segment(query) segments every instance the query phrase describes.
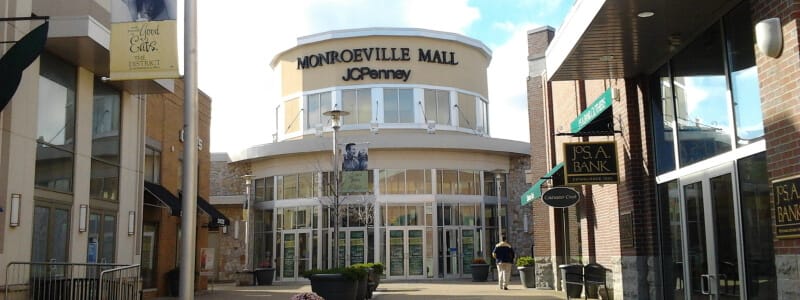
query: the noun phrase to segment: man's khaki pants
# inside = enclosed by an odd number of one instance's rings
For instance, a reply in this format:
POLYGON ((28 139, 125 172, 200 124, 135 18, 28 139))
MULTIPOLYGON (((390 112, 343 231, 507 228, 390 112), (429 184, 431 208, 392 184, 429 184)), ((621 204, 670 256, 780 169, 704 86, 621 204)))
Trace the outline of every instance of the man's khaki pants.
POLYGON ((507 287, 512 270, 512 264, 510 263, 499 263, 497 264, 498 274, 498 281, 499 287, 500 289, 507 288, 507 287))

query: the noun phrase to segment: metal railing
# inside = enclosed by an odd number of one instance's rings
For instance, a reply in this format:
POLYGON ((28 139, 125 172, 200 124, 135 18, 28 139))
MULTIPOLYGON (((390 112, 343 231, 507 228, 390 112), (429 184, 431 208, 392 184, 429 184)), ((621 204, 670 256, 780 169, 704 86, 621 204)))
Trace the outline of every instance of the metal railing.
POLYGON ((39 300, 84 300, 107 299, 138 299, 138 295, 141 285, 139 281, 139 265, 99 264, 55 262, 11 262, 6 266, 5 275, 5 283, 3 287, 4 300, 26 299, 39 300), (107 286, 133 286, 129 289, 136 289, 136 298, 115 298, 101 297, 100 286, 103 280, 108 281, 107 286), (113 270, 122 270, 126 276, 113 276, 113 270), (129 276, 128 272, 137 273, 129 276), (126 271, 130 269, 135 271, 126 271))
POLYGON ((140 264, 133 265, 102 271, 99 278, 100 282, 99 295, 98 300, 128 300, 139 299, 141 290, 140 269, 140 264))

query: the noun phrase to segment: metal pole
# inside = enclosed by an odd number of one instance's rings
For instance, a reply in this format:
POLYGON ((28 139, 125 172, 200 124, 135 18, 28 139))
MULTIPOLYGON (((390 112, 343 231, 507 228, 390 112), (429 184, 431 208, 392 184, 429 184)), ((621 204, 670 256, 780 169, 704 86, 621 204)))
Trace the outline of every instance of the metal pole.
POLYGON ((250 225, 251 223, 252 217, 251 217, 253 210, 251 206, 251 194, 250 190, 252 182, 252 175, 244 175, 246 191, 245 195, 246 197, 244 205, 246 210, 245 223, 245 259, 244 270, 252 270, 253 260, 251 237, 252 230, 250 225))
MULTIPOLYGON (((337 149, 337 132, 339 128, 338 124, 338 120, 334 120, 332 139, 333 143, 333 162, 334 184, 334 201, 333 205, 334 217, 334 244, 333 257, 334 267, 339 267, 339 203, 339 171, 337 149)), ((333 118, 338 119, 338 116, 333 116, 333 118)))
POLYGON ((197 115, 198 92, 197 87, 197 37, 196 26, 197 22, 196 5, 196 0, 185 0, 184 49, 185 70, 184 79, 184 156, 182 168, 183 177, 181 233, 180 285, 179 298, 183 300, 194 299, 195 247, 196 236, 197 162, 197 115))
POLYGON ((500 183, 501 177, 501 173, 497 172, 499 173, 495 173, 496 185, 497 207, 497 218, 498 238, 498 242, 502 242, 502 233, 501 210, 501 188, 500 183))

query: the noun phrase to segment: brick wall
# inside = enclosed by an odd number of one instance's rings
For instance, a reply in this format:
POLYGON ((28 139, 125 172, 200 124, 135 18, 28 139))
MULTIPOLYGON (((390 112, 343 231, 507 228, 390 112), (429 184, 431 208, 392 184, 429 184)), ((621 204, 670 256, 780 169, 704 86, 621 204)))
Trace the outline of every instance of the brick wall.
MULTIPOLYGON (((179 134, 183 126, 183 84, 182 80, 175 80, 175 93, 169 94, 150 94, 144 98, 147 103, 147 112, 146 135, 148 140, 157 142, 161 152, 160 172, 161 180, 160 184, 177 196, 181 184, 183 146, 179 134)), ((145 221, 158 223, 156 279, 159 296, 167 295, 166 276, 167 271, 173 269, 177 264, 179 241, 176 236, 181 225, 181 219, 170 215, 167 209, 150 210, 146 207, 144 217, 145 221)), ((198 136, 203 142, 203 147, 197 152, 198 166, 198 174, 197 195, 206 199, 209 197, 210 155, 209 149, 210 133, 210 120, 211 100, 206 94, 199 92, 198 103, 198 121, 197 126, 198 136)), ((197 219, 197 234, 196 253, 208 244, 208 230, 201 225, 210 222, 207 214, 200 212, 197 219)), ((202 276, 196 284, 196 289, 203 290, 207 288, 207 280, 202 276)), ((199 256, 196 260, 196 266, 199 266, 199 256)))

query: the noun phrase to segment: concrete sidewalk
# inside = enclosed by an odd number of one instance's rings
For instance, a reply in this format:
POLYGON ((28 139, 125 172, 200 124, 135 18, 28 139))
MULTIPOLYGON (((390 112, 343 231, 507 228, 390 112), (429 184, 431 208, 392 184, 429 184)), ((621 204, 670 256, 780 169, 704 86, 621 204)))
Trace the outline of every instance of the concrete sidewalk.
MULTIPOLYGON (((519 284, 509 284, 509 290, 500 290, 495 282, 473 282, 468 279, 458 280, 392 281, 382 281, 373 295, 374 300, 428 299, 463 300, 498 299, 506 300, 519 299, 533 299, 548 300, 565 299, 564 292, 549 290, 525 289, 519 284)), ((311 292, 311 286, 306 280, 297 282, 277 282, 270 286, 235 286, 231 284, 215 284, 212 291, 209 285, 209 290, 198 293, 195 299, 210 300, 226 300, 259 298, 276 299, 290 299, 292 295, 303 292, 311 292)))

